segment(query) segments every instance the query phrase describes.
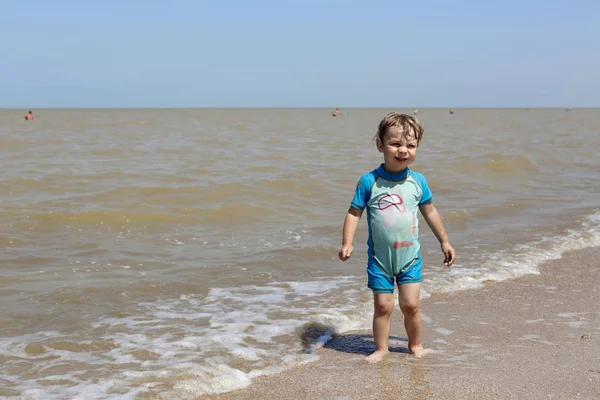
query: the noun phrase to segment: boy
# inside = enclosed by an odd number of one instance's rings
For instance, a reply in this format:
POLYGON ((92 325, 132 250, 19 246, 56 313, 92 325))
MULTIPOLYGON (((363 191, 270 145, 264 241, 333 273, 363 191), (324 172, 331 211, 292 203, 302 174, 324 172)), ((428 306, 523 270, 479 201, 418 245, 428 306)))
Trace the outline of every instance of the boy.
POLYGON ((384 158, 384 163, 375 170, 364 175, 359 179, 353 200, 344 221, 342 246, 338 257, 343 261, 349 259, 353 250, 352 242, 363 210, 367 209, 369 229, 368 252, 368 286, 374 293, 373 333, 376 351, 364 359, 370 363, 380 362, 389 352, 388 343, 391 326, 391 316, 394 306, 394 283, 398 284, 399 306, 403 314, 409 350, 417 358, 427 353, 421 343, 422 322, 419 300, 420 284, 422 280, 420 246, 418 238, 418 210, 420 212, 439 241, 445 258, 444 265, 450 267, 455 261, 455 252, 449 241, 440 216, 432 203, 433 196, 423 175, 410 170, 408 166, 415 160, 418 147, 423 135, 423 128, 415 118, 404 114, 389 113, 380 123, 375 137, 377 148, 384 158))

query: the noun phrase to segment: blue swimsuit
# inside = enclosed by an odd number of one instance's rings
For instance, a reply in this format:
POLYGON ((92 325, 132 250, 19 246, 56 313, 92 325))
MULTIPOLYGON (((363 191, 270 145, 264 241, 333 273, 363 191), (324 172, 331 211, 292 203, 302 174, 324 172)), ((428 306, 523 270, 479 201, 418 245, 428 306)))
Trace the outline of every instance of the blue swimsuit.
POLYGON ((422 282, 420 246, 418 235, 418 213, 420 205, 427 204, 433 200, 433 196, 423 175, 407 168, 404 172, 395 174, 386 172, 382 166, 364 175, 359 179, 351 207, 363 211, 366 207, 369 233, 368 244, 368 262, 367 269, 369 277, 368 286, 374 291, 382 293, 394 293, 394 278, 397 284, 422 282))

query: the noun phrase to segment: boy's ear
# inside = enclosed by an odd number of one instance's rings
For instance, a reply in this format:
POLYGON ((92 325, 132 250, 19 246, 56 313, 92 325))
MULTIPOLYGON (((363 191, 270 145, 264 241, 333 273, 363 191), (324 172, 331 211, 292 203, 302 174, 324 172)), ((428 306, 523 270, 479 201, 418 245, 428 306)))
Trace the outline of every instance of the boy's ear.
POLYGON ((376 145, 379 152, 383 152, 383 144, 380 138, 378 136, 376 140, 376 145))

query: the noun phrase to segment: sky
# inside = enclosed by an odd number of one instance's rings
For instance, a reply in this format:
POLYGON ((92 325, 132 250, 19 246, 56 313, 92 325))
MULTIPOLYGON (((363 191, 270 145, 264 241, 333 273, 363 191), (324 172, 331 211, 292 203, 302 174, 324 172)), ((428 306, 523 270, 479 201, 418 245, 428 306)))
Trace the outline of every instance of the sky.
POLYGON ((508 107, 600 107, 600 0, 416 0, 410 1, 352 0, 211 0, 30 0, 26 1, 0 0, 0 108, 83 107, 508 107))

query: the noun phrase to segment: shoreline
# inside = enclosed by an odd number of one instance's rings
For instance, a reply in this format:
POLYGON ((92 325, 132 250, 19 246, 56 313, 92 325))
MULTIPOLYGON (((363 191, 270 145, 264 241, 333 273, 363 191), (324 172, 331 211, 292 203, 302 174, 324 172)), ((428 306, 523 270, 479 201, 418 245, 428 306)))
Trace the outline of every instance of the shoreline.
POLYGON ((373 348, 371 331, 351 332, 334 336, 325 346, 317 350, 320 360, 276 374, 256 378, 248 387, 230 392, 202 396, 198 399, 318 399, 322 398, 341 399, 518 399, 567 398, 590 399, 600 398, 600 283, 600 246, 567 252, 559 259, 548 261, 539 266, 542 273, 505 281, 487 283, 481 288, 434 295, 422 301, 424 345, 434 353, 418 359, 407 354, 405 333, 400 311, 396 308, 392 317, 391 354, 379 364, 369 365, 362 360, 373 348))

